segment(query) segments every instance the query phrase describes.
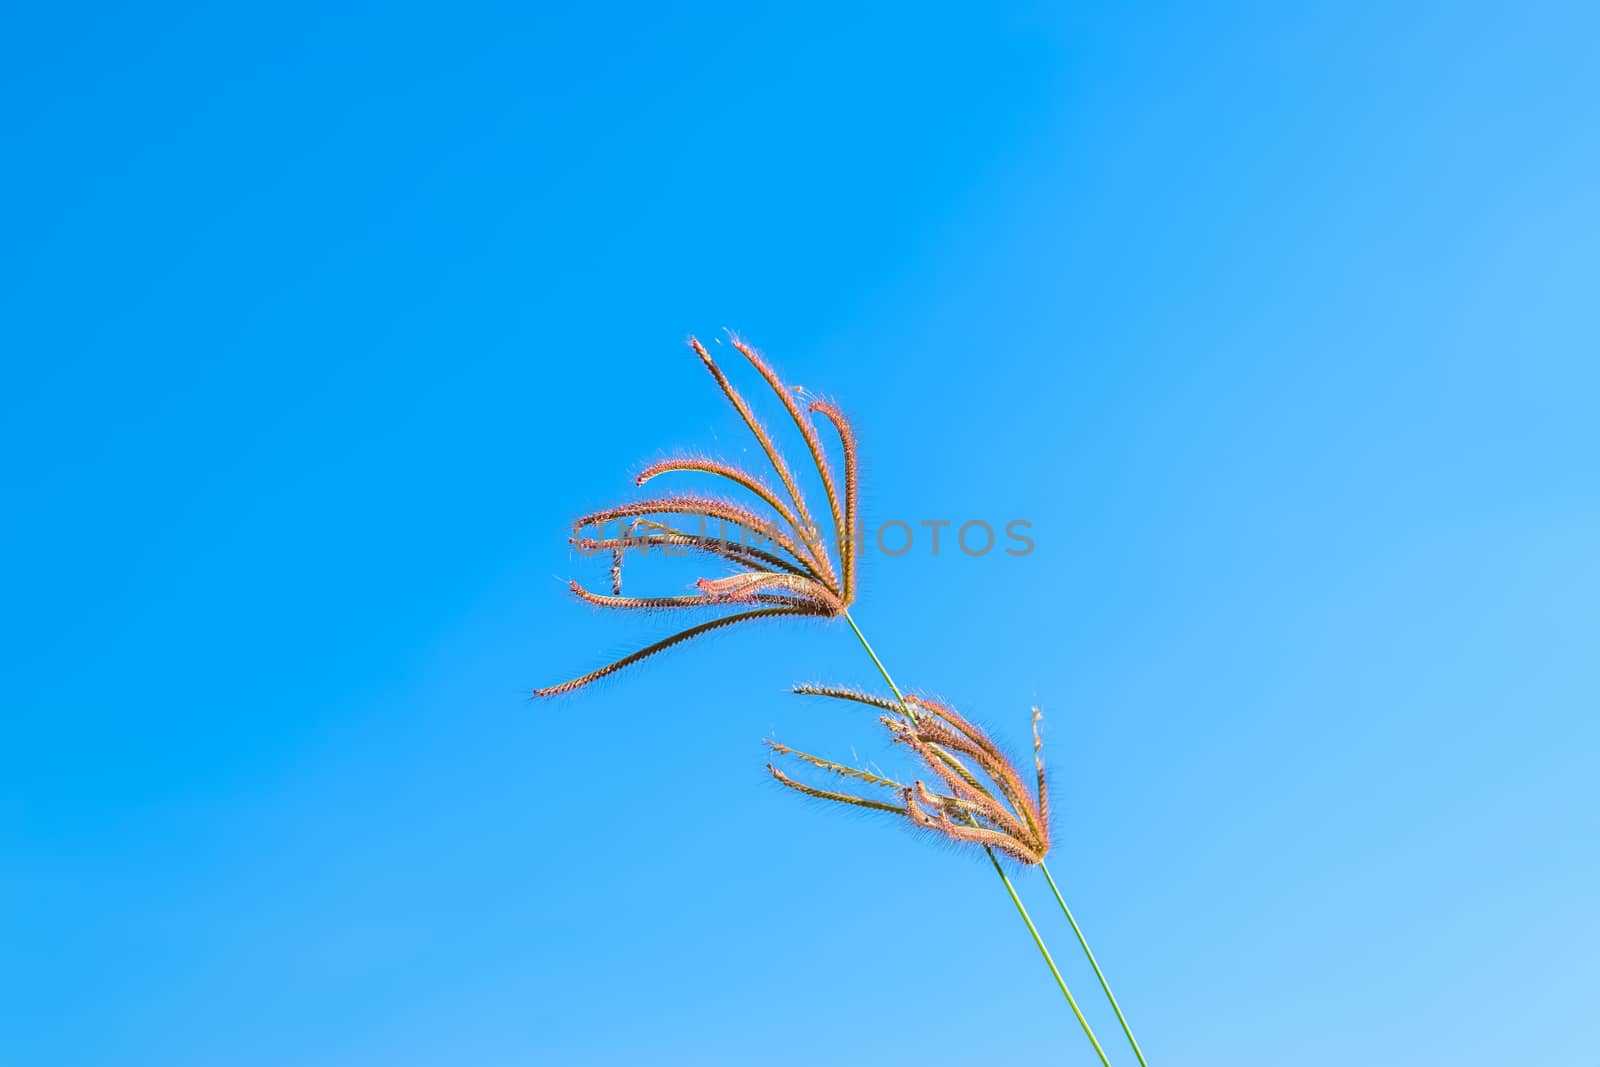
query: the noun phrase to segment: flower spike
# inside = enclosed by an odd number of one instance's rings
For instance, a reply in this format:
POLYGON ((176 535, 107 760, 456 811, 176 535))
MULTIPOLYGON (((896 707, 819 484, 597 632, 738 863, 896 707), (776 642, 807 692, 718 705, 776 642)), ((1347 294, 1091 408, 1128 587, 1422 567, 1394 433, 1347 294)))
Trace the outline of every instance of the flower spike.
POLYGON ((721 617, 688 628, 660 641, 656 642, 589 673, 552 687, 534 689, 532 695, 536 697, 551 697, 576 690, 617 672, 622 669, 701 635, 741 622, 763 618, 816 615, 821 613, 808 605, 766 607, 721 617))

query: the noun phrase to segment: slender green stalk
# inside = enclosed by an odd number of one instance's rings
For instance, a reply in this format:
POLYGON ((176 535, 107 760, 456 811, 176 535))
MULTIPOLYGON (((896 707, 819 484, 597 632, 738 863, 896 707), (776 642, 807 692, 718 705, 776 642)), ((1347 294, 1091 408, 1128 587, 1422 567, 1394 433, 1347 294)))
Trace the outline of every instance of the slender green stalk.
POLYGON ((1083 951, 1092 967, 1107 998, 1118 1019, 1123 1031, 1142 1067, 1147 1067, 1146 1061, 1126 1019, 1082 931, 1071 912, 1046 865, 1042 861, 1039 865, 1056 899, 1073 930, 1083 951))
POLYGON ((899 702, 903 705, 914 720, 915 716, 914 711, 907 705, 903 695, 889 674, 881 661, 848 611, 845 611, 844 617, 873 662, 899 702))
MULTIPOLYGON (((1074 1014, 1104 1067, 1110 1067, 1110 1062, 1059 971, 1042 938, 1027 912, 1011 881, 991 849, 986 846, 984 850, 1028 930, 1074 1014)), ((915 712, 906 701, 904 696, 850 614, 846 610, 844 617, 884 679, 912 721, 916 720, 915 712)), ((1109 997, 1109 987, 1105 989, 1109 997)), ((1100 981, 1105 985, 1103 976, 1100 981)), ((1141 1065, 1144 1058, 1140 1055, 1141 1065)), ((1124 1021, 1124 1030, 1128 1029, 1124 1021)), ((1129 1033, 1130 1042, 1133 1036, 1129 1033)), ((1057 892, 1057 900, 1061 899, 1057 892)))
POLYGON ((989 858, 1028 929, 1057 983, 1104 1067, 1110 1067, 1110 1062, 1056 966, 1049 952, 1004 870, 992 852, 988 852, 989 858))

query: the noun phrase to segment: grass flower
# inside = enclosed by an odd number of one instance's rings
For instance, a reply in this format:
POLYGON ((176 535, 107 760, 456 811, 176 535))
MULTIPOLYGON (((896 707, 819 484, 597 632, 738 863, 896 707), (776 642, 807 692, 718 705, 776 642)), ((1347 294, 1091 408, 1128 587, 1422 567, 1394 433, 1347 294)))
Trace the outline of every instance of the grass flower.
POLYGON ((919 778, 908 785, 866 770, 833 762, 768 740, 767 744, 775 753, 877 789, 877 798, 807 785, 770 763, 767 769, 783 786, 812 797, 885 812, 906 818, 913 826, 959 844, 990 848, 1028 866, 1041 863, 1050 847, 1048 794, 1038 727, 1041 713, 1034 708, 1035 784, 1029 787, 1010 760, 981 728, 943 703, 908 693, 903 704, 847 688, 808 685, 796 687, 796 693, 851 701, 879 709, 879 720, 895 743, 907 747, 932 775, 933 787, 919 778))
POLYGON ((673 457, 650 464, 635 478, 638 487, 667 474, 690 473, 718 478, 742 490, 748 502, 695 492, 672 493, 602 509, 576 518, 570 543, 583 554, 611 554, 610 594, 593 592, 574 580, 569 586, 577 598, 596 607, 626 611, 680 610, 722 612, 577 678, 532 691, 537 698, 570 692, 701 635, 743 622, 782 617, 838 617, 854 601, 858 553, 857 530, 858 471, 855 434, 846 418, 832 402, 808 397, 802 409, 797 390, 785 385, 758 351, 734 336, 732 343, 772 390, 799 431, 826 496, 831 538, 822 534, 797 480, 765 425, 702 344, 692 337, 689 343, 757 441, 780 488, 774 489, 761 475, 720 460, 696 456, 673 457), (699 578, 690 594, 640 597, 621 595, 624 552, 675 549, 716 561, 727 573, 699 578), (843 460, 841 473, 829 459, 813 418, 819 414, 838 436, 843 460))
POLYGON ((984 850, 1102 1065, 1110 1067, 1109 1059, 1072 994, 1006 872, 995 857, 997 852, 1040 870, 1071 927, 1141 1066, 1147 1067, 1145 1058, 1094 954, 1044 861, 1050 846, 1049 791, 1043 758, 1039 707, 1032 708, 1034 786, 1030 791, 1014 764, 980 727, 939 701, 901 691, 858 628, 854 631, 896 698, 890 698, 838 686, 798 685, 793 692, 858 703, 881 711, 879 720, 897 744, 904 744, 941 783, 932 789, 921 779, 908 785, 865 768, 851 767, 768 740, 767 745, 776 754, 876 789, 876 796, 819 787, 795 779, 770 762, 766 768, 780 784, 805 796, 906 818, 916 827, 964 846, 976 846, 984 850))

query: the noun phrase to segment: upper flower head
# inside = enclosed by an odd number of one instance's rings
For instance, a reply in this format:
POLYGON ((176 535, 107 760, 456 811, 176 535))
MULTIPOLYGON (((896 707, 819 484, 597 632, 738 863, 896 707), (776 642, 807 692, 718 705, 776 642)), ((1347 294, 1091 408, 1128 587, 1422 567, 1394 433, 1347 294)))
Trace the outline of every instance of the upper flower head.
POLYGON ((666 473, 691 472, 719 477, 741 488, 757 507, 700 493, 670 494, 611 507, 577 518, 570 543, 584 553, 610 552, 612 593, 598 594, 573 581, 570 588, 580 599, 597 606, 627 610, 743 608, 702 622, 597 669, 558 685, 533 690, 534 696, 550 696, 574 690, 694 637, 743 621, 786 616, 834 617, 843 614, 854 600, 857 556, 857 465, 854 432, 840 411, 826 400, 810 399, 804 408, 757 351, 735 337, 731 342, 775 392, 803 437, 824 489, 837 563, 790 469, 765 426, 697 338, 689 342, 758 442, 780 486, 776 490, 759 476, 727 462, 690 455, 650 463, 635 479, 638 486, 666 473), (693 594, 643 597, 621 596, 622 556, 629 549, 681 549, 717 560, 728 573, 698 579, 693 594), (826 455, 812 416, 825 417, 839 436, 843 458, 842 480, 826 455))

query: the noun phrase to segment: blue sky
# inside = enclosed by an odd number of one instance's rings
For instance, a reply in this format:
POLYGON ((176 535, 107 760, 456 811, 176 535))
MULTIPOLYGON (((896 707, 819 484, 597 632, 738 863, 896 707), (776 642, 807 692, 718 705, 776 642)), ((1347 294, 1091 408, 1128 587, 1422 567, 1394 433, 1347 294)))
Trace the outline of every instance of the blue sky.
MULTIPOLYGON (((749 459, 749 443, 682 339, 738 328, 792 380, 841 400, 863 440, 866 521, 1031 522, 1033 553, 868 555, 856 617, 902 683, 947 696, 1020 748, 1031 703, 1044 706, 1057 809, 1053 864, 1154 1064, 1578 1063, 1591 1055, 1600 934, 1597 609, 1600 593, 1597 31, 1589 4, 1054 6, 579 8, 55 7, 7 15, 0 327, 6 737, 0 755, 0 1061, 56 1066, 1093 1062, 985 861, 795 799, 766 780, 761 738, 888 760, 859 718, 785 695, 794 680, 872 681, 871 666, 839 623, 728 632, 554 704, 525 694, 663 633, 667 621, 605 618, 565 596, 567 576, 605 577, 563 543, 572 515, 630 495, 639 464, 680 446, 749 459)), ((1133 1063, 1036 878, 1017 880, 1116 1063, 1133 1063)), ((628 586, 679 592, 685 575, 637 566, 628 586)))

